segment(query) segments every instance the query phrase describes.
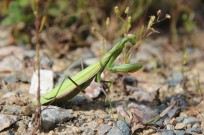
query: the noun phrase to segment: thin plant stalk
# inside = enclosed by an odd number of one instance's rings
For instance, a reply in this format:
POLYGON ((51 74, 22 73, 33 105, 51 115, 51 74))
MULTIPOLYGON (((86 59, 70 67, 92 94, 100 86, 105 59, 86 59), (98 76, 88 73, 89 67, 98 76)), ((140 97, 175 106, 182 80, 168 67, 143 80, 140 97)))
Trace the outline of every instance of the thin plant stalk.
POLYGON ((36 50, 36 56, 37 60, 36 62, 37 68, 38 80, 37 95, 37 102, 38 104, 36 116, 37 116, 36 119, 36 129, 41 129, 41 109, 40 96, 41 98, 40 91, 40 55, 39 51, 40 47, 39 38, 39 28, 40 24, 39 17, 39 8, 38 10, 39 6, 38 8, 39 1, 37 0, 34 1, 34 5, 35 9, 34 7, 35 23, 35 30, 36 46, 35 44, 36 50))

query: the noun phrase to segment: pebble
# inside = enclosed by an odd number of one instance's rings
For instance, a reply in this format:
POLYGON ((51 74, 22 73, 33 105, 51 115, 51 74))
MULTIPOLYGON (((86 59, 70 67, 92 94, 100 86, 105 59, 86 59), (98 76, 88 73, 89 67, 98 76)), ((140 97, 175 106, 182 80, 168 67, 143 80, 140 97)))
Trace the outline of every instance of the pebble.
POLYGON ((82 134, 83 135, 94 135, 94 130, 90 129, 92 128, 87 128, 87 130, 86 128, 82 134))
POLYGON ((179 84, 180 84, 183 79, 183 74, 180 72, 175 72, 177 73, 173 73, 172 78, 172 79, 167 81, 166 83, 170 86, 174 87, 179 84))
POLYGON ((24 53, 25 57, 29 58, 33 58, 36 54, 37 53, 33 50, 26 50, 24 53))
MULTIPOLYGON (((42 111, 42 125, 44 129, 49 129, 54 126, 54 124, 65 121, 69 119, 73 118, 73 116, 70 112, 70 110, 63 109, 59 107, 53 106, 49 106, 49 107, 42 111)), ((41 108, 43 109, 46 107, 44 106, 41 108)))
POLYGON ((112 120, 111 122, 110 120, 107 124, 110 126, 114 125, 113 124, 112 120))
POLYGON ((175 129, 184 129, 186 126, 186 124, 184 123, 177 123, 175 127, 175 129))
POLYGON ((100 124, 104 122, 104 119, 102 118, 100 118, 96 121, 100 124))
POLYGON ((187 124, 191 124, 200 123, 200 121, 196 118, 190 117, 186 117, 183 119, 183 123, 187 124))
POLYGON ((144 130, 143 133, 145 135, 149 135, 155 133, 155 130, 153 129, 146 129, 148 130, 144 130))
POLYGON ((40 64, 43 69, 50 69, 50 68, 53 64, 53 60, 52 59, 47 57, 48 56, 43 56, 45 57, 41 57, 40 64))
MULTIPOLYGON (((115 127, 110 128, 112 129, 106 134, 109 135, 124 135, 122 131, 120 131, 120 129, 114 126, 115 127)), ((129 135, 129 134, 128 133, 128 135, 129 135)))
POLYGON ((103 125, 100 125, 98 132, 99 135, 103 135, 107 133, 111 128, 112 127, 106 124, 101 124, 103 125))
POLYGON ((21 60, 17 60, 19 59, 15 57, 17 56, 11 56, 13 55, 5 57, 2 61, 1 59, 0 66, 0 72, 12 72, 19 71, 23 71, 24 66, 21 60))
POLYGON ((121 120, 119 120, 119 122, 118 120, 116 124, 118 128, 122 131, 124 135, 129 135, 130 133, 130 129, 128 124, 121 120))
POLYGON ((22 82, 29 83, 30 85, 31 80, 30 79, 32 76, 33 71, 33 67, 27 67, 26 69, 25 67, 23 71, 21 71, 15 72, 15 74, 19 81, 22 82))
POLYGON ((128 76, 125 76, 123 82, 125 85, 136 86, 137 86, 138 82, 138 80, 134 77, 130 75, 126 75, 128 76))
POLYGON ((125 121, 120 120, 116 122, 116 126, 113 126, 111 129, 107 134, 108 135, 114 135, 112 134, 117 135, 129 135, 130 134, 130 130, 129 125, 124 122, 125 121))
POLYGON ((173 130, 165 130, 161 132, 158 132, 158 135, 176 135, 173 130))
POLYGON ((1 97, 4 98, 6 99, 7 98, 11 98, 9 97, 14 96, 16 95, 12 92, 8 92, 1 97))
POLYGON ((49 131, 48 135, 55 135, 54 131, 49 131))
POLYGON ((150 72, 155 69, 159 67, 160 65, 157 61, 153 60, 149 61, 146 65, 145 64, 144 71, 149 72, 150 72))
POLYGON ((201 126, 197 123, 196 123, 191 127, 193 128, 197 128, 201 126))
MULTIPOLYGON (((41 95, 43 95, 51 90, 52 90, 53 86, 53 71, 49 70, 40 70, 40 83, 41 95)), ((33 74, 31 81, 31 85, 29 91, 29 93, 34 95, 37 96, 38 82, 38 73, 36 70, 33 74)))
MULTIPOLYGON (((83 103, 87 100, 82 94, 79 94, 77 95, 73 98, 67 101, 67 105, 70 105, 68 106, 72 105, 79 105, 83 103)), ((77 106, 77 107, 78 107, 79 106, 77 106)))
POLYGON ((158 117, 158 114, 156 110, 154 110, 147 106, 146 105, 142 105, 134 103, 129 103, 128 106, 128 110, 134 114, 137 114, 137 116, 136 116, 138 120, 140 120, 144 123, 148 122, 149 120, 156 117, 157 115, 158 117))
POLYGON ((0 131, 1 131, 6 128, 7 128, 18 121, 19 119, 20 121, 20 117, 18 116, 4 114, 0 114, 0 131))
POLYGON ((178 122, 182 122, 183 121, 185 117, 179 116, 181 117, 176 117, 176 121, 178 122))
POLYGON ((11 76, 4 78, 4 80, 7 84, 10 83, 15 83, 19 81, 15 76, 11 76))
POLYGON ((8 47, 4 47, 0 48, 0 58, 4 58, 12 56, 14 56, 16 61, 20 61, 23 60, 25 50, 23 48, 16 46, 6 46, 8 47))
POLYGON ((3 112, 6 113, 15 114, 19 114, 21 111, 20 107, 12 106, 7 105, 3 107, 3 112))
POLYGON ((23 134, 27 133, 26 132, 27 126, 25 122, 24 121, 20 121, 16 124, 18 124, 18 128, 17 132, 23 134))
POLYGON ((176 135, 186 135, 186 132, 183 130, 175 130, 174 133, 175 131, 176 135))
POLYGON ((163 121, 164 120, 160 119, 158 120, 153 124, 156 124, 158 126, 163 126, 163 121))
POLYGON ((169 130, 174 130, 174 126, 170 124, 168 124, 167 126, 166 124, 166 129, 169 130))
POLYGON ((165 118, 163 124, 166 125, 171 124, 171 119, 167 118, 165 118))
POLYGON ((83 125, 84 121, 85 120, 81 119, 78 121, 78 126, 79 126, 83 125))
POLYGON ((97 83, 94 81, 93 80, 90 84, 85 90, 87 96, 92 99, 96 98, 100 95, 101 91, 104 91, 101 85, 99 84, 101 83, 97 83))
POLYGON ((186 129, 186 133, 191 134, 196 134, 197 133, 198 134, 202 132, 202 131, 201 127, 196 127, 198 128, 190 128, 186 129))
POLYGON ((197 118, 191 117, 185 117, 179 116, 181 117, 177 117, 176 120, 181 123, 181 122, 187 124, 185 125, 191 124, 192 125, 196 123, 200 123, 200 122, 197 118))
POLYGON ((171 124, 175 126, 178 122, 175 118, 172 118, 170 122, 171 124))

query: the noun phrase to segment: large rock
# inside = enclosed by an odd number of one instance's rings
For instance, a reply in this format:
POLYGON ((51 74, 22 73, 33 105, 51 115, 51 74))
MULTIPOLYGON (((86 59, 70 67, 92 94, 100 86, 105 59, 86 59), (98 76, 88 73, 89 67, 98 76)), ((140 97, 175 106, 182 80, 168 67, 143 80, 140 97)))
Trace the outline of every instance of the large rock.
POLYGON ((43 111, 42 112, 41 116, 42 114, 42 126, 44 129, 48 129, 52 128, 55 124, 66 121, 67 120, 73 118, 73 115, 71 113, 72 111, 71 110, 67 110, 59 107, 54 106, 50 106, 47 108, 44 105, 42 108, 43 111), (46 108, 44 111, 43 109, 46 108))

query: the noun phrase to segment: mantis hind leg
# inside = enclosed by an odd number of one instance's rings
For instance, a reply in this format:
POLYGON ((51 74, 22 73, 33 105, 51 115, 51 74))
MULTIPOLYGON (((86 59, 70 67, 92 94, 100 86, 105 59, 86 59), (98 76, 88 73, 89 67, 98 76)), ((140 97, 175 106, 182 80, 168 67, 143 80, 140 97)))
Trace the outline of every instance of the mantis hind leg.
POLYGON ((82 90, 80 86, 80 85, 77 84, 70 76, 66 76, 63 80, 59 87, 59 89, 58 89, 56 94, 52 97, 49 98, 43 97, 48 100, 53 100, 49 103, 52 104, 54 102, 57 97, 58 94, 63 84, 67 78, 74 84, 76 85, 76 88, 82 90))

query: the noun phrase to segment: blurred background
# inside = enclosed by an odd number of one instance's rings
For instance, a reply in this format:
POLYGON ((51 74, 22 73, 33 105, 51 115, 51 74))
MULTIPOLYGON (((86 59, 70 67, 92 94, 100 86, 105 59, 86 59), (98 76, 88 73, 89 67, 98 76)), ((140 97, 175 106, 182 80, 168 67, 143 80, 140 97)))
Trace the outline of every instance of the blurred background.
MULTIPOLYGON (((52 41, 62 45, 59 47, 67 48, 81 46, 85 46, 89 45, 88 40, 91 37, 98 39, 104 36, 106 40, 111 41, 124 33, 124 29, 121 27, 122 21, 114 14, 114 7, 118 6, 121 12, 123 13, 128 6, 129 8, 129 13, 132 17, 132 25, 131 30, 135 30, 142 25, 148 22, 151 15, 155 15, 158 10, 162 10, 162 15, 168 14, 172 16, 170 20, 168 19, 156 24, 155 26, 157 30, 166 35, 169 36, 169 42, 172 44, 178 44, 183 41, 183 36, 191 37, 196 31, 203 29, 204 25, 203 21, 204 17, 204 0, 195 0, 191 1, 187 0, 146 0, 138 0, 124 1, 112 0, 106 1, 100 0, 96 1, 92 0, 59 0, 40 0, 39 14, 40 18, 46 15, 46 19, 44 31, 50 35, 52 41), (110 24, 106 26, 107 16, 110 20, 110 24), (68 47, 64 47, 65 43, 68 47), (93 32, 93 27, 96 32, 93 32)), ((24 44, 29 44, 29 47, 33 47, 32 39, 34 35, 34 28, 35 18, 33 14, 33 8, 32 1, 24 0, 0 0, 0 23, 1 27, 0 36, 2 40, 6 35, 10 37, 3 43, 1 43, 0 46, 23 43, 24 44)), ((41 39, 42 43, 50 44, 46 36, 42 34, 41 39)), ((192 41, 187 43, 190 45, 196 44, 192 41)), ((51 45, 48 45, 52 48, 57 48, 51 45)), ((125 17, 125 14, 120 15, 125 17)))

